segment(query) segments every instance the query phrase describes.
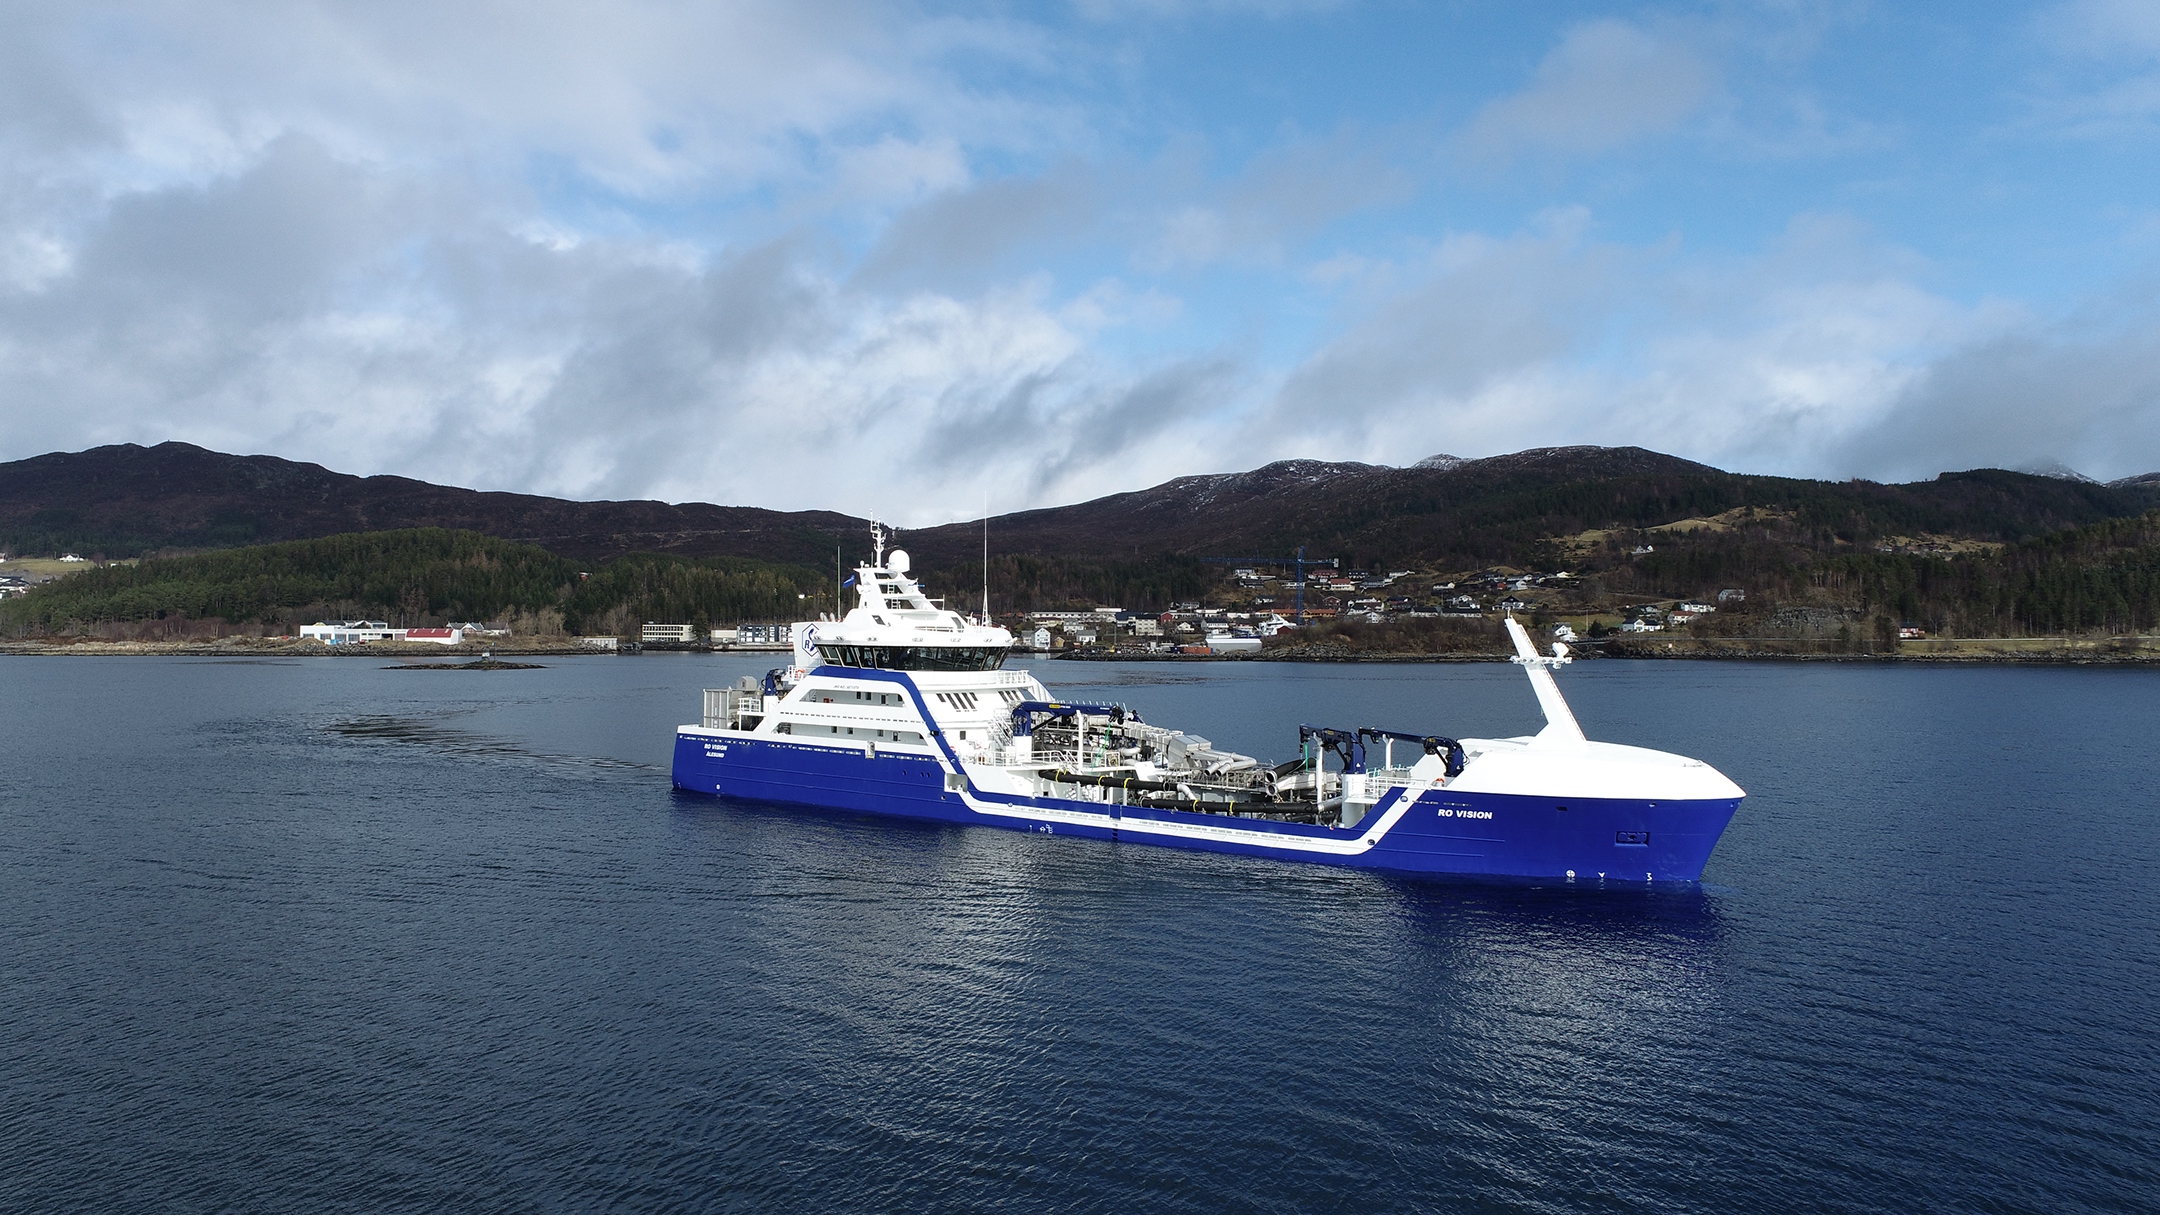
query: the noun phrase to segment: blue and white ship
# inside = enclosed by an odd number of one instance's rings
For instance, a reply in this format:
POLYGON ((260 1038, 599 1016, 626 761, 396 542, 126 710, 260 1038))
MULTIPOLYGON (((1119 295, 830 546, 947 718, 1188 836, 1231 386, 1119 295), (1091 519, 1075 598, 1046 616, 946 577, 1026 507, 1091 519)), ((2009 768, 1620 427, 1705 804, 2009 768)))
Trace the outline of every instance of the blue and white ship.
POLYGON ((1485 875, 1583 881, 1695 881, 1745 793, 1708 764, 1669 753, 1587 740, 1555 682, 1554 669, 1571 661, 1562 642, 1541 656, 1518 621, 1505 622, 1547 723, 1535 736, 1493 739, 1459 738, 1377 727, 1302 725, 1299 758, 1275 766, 1214 747, 1207 739, 1151 723, 1123 705, 1061 703, 1028 671, 1004 669, 1014 639, 1006 629, 962 616, 925 596, 902 550, 886 555, 883 531, 874 531, 875 555, 855 572, 859 603, 840 620, 794 625, 795 665, 706 694, 702 721, 678 728, 672 778, 678 789, 735 798, 1425 875, 1485 875))

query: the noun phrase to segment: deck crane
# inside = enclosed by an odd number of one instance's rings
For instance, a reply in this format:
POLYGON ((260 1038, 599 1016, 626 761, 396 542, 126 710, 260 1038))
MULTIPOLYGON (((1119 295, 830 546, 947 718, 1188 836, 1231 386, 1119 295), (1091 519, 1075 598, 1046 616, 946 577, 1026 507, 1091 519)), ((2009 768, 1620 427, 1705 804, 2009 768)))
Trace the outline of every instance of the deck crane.
POLYGON ((1296 623, 1301 629, 1303 624, 1303 601, 1306 578, 1304 573, 1308 567, 1340 568, 1339 558, 1306 558, 1306 546, 1300 546, 1294 557, 1209 557, 1199 559, 1204 563, 1235 565, 1269 565, 1294 567, 1295 572, 1296 594, 1296 623))

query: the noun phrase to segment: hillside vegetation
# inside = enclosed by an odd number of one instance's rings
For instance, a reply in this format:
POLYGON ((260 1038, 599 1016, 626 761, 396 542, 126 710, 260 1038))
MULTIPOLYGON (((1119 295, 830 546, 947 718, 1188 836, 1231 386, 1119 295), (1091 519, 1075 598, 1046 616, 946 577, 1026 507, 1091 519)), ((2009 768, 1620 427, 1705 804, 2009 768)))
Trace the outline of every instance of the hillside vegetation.
MULTIPOLYGON (((1395 617, 1436 607, 1435 586, 1455 580, 1497 602, 1503 571, 1572 574, 1529 591, 1532 612, 1616 620, 1640 605, 1746 592, 1690 631, 1728 637, 1880 636, 1912 623, 1938 635, 2005 637, 2137 632, 2155 629, 2160 483, 2145 477, 2108 485, 1998 470, 1961 471, 1914 483, 1828 482, 1735 474, 1638 448, 1556 448, 1467 461, 1438 457, 1408 468, 1288 460, 1247 472, 1184 477, 1150 489, 992 519, 989 595, 996 614, 1109 605, 1155 613, 1183 600, 1288 609, 1290 588, 1238 589, 1220 558, 1337 557, 1341 570, 1415 571, 1380 592, 1395 617)), ((283 629, 320 617, 382 617, 403 625, 510 618, 519 632, 633 633, 645 620, 713 624, 808 617, 832 608, 834 559, 849 568, 868 555, 868 524, 838 514, 655 503, 590 503, 453 489, 390 477, 357 478, 270 457, 237 457, 167 443, 47 456, 0 466, 0 541, 28 549, 75 536, 149 554, 139 566, 80 573, 0 606, 0 628, 11 634, 164 629, 218 620, 253 629, 283 629), (159 556, 160 546, 216 544, 314 529, 334 533, 184 556, 159 556), (381 529, 383 523, 414 520, 463 526, 381 529)), ((972 607, 985 580, 979 522, 908 531, 901 538, 931 594, 972 607)), ((1442 646, 1441 635, 1348 632, 1329 644, 1442 646)))
POLYGON ((375 618, 406 626, 506 619, 521 633, 633 631, 645 620, 709 623, 792 618, 802 609, 799 595, 830 587, 812 570, 745 559, 631 555, 592 572, 544 549, 464 531, 424 528, 342 535, 99 568, 50 583, 0 605, 0 629, 17 636, 91 626, 212 621, 282 630, 323 618, 375 618))
POLYGON ((1777 634, 1779 612, 1795 608, 1830 609, 1848 616, 1917 624, 1932 634, 1972 637, 2049 636, 2150 631, 2160 626, 2160 511, 2068 529, 2016 543, 1940 552, 1890 551, 1850 544, 1777 520, 1671 536, 1635 533, 1591 556, 1579 565, 1590 577, 1584 597, 1708 599, 1725 587, 1745 590, 1747 607, 1698 624, 1696 632, 1777 634), (1636 556, 1625 545, 1633 539, 1655 540, 1654 551, 1636 556))

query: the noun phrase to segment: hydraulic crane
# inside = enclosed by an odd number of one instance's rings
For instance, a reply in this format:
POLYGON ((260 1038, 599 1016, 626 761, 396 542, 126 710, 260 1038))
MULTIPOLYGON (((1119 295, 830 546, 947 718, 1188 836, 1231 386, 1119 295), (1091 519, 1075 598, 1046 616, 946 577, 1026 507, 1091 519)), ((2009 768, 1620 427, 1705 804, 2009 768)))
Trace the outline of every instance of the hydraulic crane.
POLYGON ((1295 621, 1300 628, 1303 624, 1303 603, 1305 583, 1305 572, 1308 567, 1321 567, 1340 568, 1338 558, 1309 559, 1305 556, 1306 547, 1301 545, 1294 557, 1216 557, 1200 558, 1205 563, 1239 565, 1268 565, 1293 567, 1295 571, 1296 597, 1295 621))

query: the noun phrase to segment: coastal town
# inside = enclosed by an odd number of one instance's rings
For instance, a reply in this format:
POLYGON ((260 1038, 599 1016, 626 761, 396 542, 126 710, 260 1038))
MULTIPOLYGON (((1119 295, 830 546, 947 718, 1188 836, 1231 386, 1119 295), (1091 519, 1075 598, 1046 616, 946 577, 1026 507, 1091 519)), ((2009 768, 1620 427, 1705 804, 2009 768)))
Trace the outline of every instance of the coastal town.
MULTIPOLYGON (((1208 593, 1155 610, 1103 604, 996 612, 991 619, 1012 632, 1016 652, 1069 657, 1208 658, 1295 654, 1322 639, 1371 626, 1444 627, 1497 635, 1498 620, 1515 615, 1556 640, 1574 643, 1690 634, 1692 626, 1719 613, 1746 609, 1748 592, 1736 586, 1699 599, 1614 596, 1575 572, 1494 566, 1460 573, 1412 569, 1324 571, 1301 581, 1289 573, 1253 565, 1233 567, 1208 593)), ((783 652, 792 648, 789 618, 733 621, 645 620, 612 634, 567 634, 503 620, 391 619, 323 618, 282 634, 267 630, 255 640, 337 650, 505 648, 621 653, 652 651, 783 652)), ((0 598, 15 597, 75 572, 109 564, 69 553, 56 558, 12 560, 0 553, 0 598)), ((1836 613, 1779 612, 1782 629, 1789 633, 1828 633, 1842 622, 1836 613)), ((1906 642, 1926 638, 1925 629, 1901 622, 1895 635, 1906 642)), ((802 613, 803 618, 831 619, 830 610, 802 613)))

